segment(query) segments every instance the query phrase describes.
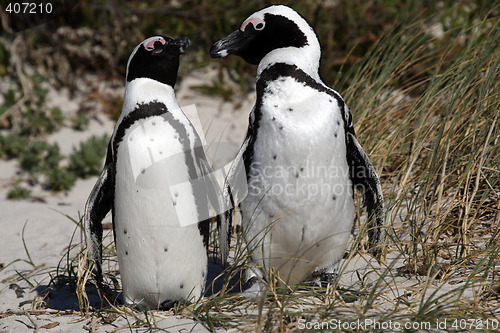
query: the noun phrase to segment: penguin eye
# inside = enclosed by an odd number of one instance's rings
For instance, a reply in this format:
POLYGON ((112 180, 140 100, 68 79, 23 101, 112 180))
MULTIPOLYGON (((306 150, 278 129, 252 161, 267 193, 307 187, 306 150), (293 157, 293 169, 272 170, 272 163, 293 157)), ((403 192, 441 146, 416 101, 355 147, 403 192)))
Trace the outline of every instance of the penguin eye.
POLYGON ((263 22, 259 22, 259 23, 255 25, 255 30, 263 30, 265 25, 264 24, 263 22))

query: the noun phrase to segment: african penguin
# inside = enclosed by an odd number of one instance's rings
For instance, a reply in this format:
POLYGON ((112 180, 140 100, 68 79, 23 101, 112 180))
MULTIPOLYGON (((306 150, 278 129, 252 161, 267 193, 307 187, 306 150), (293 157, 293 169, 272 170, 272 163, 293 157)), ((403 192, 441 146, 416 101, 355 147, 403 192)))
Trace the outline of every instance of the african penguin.
POLYGON ((214 184, 203 180, 210 171, 198 134, 176 102, 174 88, 176 82, 180 56, 191 43, 187 37, 175 39, 158 35, 145 40, 134 49, 128 60, 126 78, 126 86, 122 111, 109 144, 104 168, 87 201, 84 214, 87 244, 91 255, 95 260, 95 271, 97 283, 101 285, 102 228, 101 221, 111 209, 114 235, 125 303, 135 305, 141 308, 158 308, 167 307, 178 301, 194 301, 200 298, 205 286, 207 274, 207 251, 209 231, 208 216, 208 201, 215 207, 219 204, 214 196, 214 184))
MULTIPOLYGON (((231 181, 239 173, 246 172, 248 194, 240 204, 243 232, 251 256, 247 278, 251 286, 244 294, 251 296, 262 295, 271 268, 282 281, 291 284, 302 281, 314 272, 322 276, 323 281, 332 279, 336 265, 344 254, 354 220, 354 207, 353 189, 355 185, 362 191, 369 218, 369 236, 370 252, 377 256, 380 252, 379 243, 384 217, 383 198, 379 179, 375 169, 356 138, 350 112, 341 96, 322 81, 319 74, 321 50, 316 34, 306 20, 291 8, 281 5, 263 8, 244 20, 239 29, 214 44, 209 52, 214 59, 232 54, 238 55, 251 64, 258 64, 256 80, 256 103, 250 114, 247 136, 238 154, 244 165, 234 164, 228 175, 225 193, 233 201, 234 191, 231 181)), ((232 224, 233 213, 229 211, 225 218, 232 224)))

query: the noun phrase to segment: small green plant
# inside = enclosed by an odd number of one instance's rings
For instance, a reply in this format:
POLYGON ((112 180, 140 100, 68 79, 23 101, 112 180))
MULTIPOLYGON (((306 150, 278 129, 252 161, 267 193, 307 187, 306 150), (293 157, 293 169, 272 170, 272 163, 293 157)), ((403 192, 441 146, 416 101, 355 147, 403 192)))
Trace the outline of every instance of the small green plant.
POLYGON ((55 167, 47 172, 46 175, 47 179, 46 180, 49 190, 58 191, 62 191, 71 189, 76 182, 77 176, 73 173, 65 168, 55 167))
POLYGON ((32 141, 34 142, 29 142, 19 157, 20 165, 25 170, 34 173, 42 173, 50 171, 58 166, 63 157, 60 153, 59 146, 56 144, 49 144, 44 141, 32 141))
POLYGON ((74 129, 81 131, 85 130, 88 126, 90 122, 90 118, 86 115, 82 113, 78 113, 77 116, 71 119, 72 123, 74 129))
MULTIPOLYGON (((1 93, 4 100, 4 101, 2 105, 0 105, 0 117, 7 110, 15 104, 17 100, 16 93, 14 89, 9 89, 4 92, 3 90, 1 93)), ((2 128, 3 127, 1 123, 0 124, 0 128, 2 128)))
POLYGON ((80 143, 78 148, 73 148, 73 153, 70 157, 69 170, 73 172, 77 176, 83 178, 87 178, 91 176, 100 174, 104 158, 109 140, 109 136, 105 135, 99 137, 93 136, 85 142, 80 143))
POLYGON ((27 106, 26 110, 24 113, 24 118, 21 124, 20 129, 20 135, 32 136, 36 137, 46 133, 47 134, 53 133, 57 127, 57 121, 52 119, 50 113, 44 111, 36 107, 27 106))
POLYGON ((13 135, 0 135, 0 157, 10 158, 14 158, 22 155, 28 145, 29 141, 28 137, 13 135))
POLYGON ((12 189, 8 191, 7 198, 11 200, 16 200, 27 199, 31 197, 31 190, 27 188, 20 185, 15 185, 12 189))
POLYGON ((65 118, 62 111, 60 107, 54 107, 49 110, 50 119, 51 118, 58 126, 62 126, 64 122, 65 118))

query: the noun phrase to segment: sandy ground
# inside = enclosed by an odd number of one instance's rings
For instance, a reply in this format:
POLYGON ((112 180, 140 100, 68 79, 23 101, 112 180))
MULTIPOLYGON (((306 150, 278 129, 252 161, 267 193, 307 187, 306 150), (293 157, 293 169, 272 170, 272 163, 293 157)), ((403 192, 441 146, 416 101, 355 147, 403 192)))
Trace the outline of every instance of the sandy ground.
MULTIPOLYGON (((19 169, 16 162, 0 160, 0 264, 3 268, 0 272, 0 332, 50 331, 55 332, 111 331, 129 326, 125 318, 118 318, 106 325, 99 324, 79 315, 78 301, 75 292, 67 288, 51 294, 50 299, 45 299, 45 309, 36 310, 52 277, 47 272, 53 271, 66 252, 76 228, 71 219, 78 220, 84 209, 85 202, 97 178, 79 180, 71 191, 66 193, 51 193, 38 188, 32 189, 36 200, 10 201, 6 199, 6 194, 19 169), (21 274, 27 276, 27 281, 12 278, 21 274), (30 276, 33 269, 30 260, 37 268, 37 274, 30 276)), ((244 138, 248 121, 248 114, 252 107, 254 98, 251 94, 243 99, 240 108, 235 108, 233 102, 225 102, 218 98, 200 94, 189 87, 209 82, 216 72, 212 67, 184 73, 184 79, 176 86, 178 104, 182 107, 195 105, 208 143, 225 142, 225 150, 217 153, 218 158, 226 160, 235 153, 244 138)), ((65 127, 49 137, 47 141, 59 143, 62 154, 69 154, 73 146, 93 135, 111 134, 114 126, 113 121, 97 112, 88 129, 80 133, 65 127)), ((156 326, 173 330, 204 331, 203 327, 190 319, 172 316, 157 319, 156 326)), ((48 101, 54 105, 59 105, 66 115, 78 110, 78 100, 71 100, 67 91, 51 91, 48 101)), ((73 244, 81 241, 81 233, 75 232, 73 244)), ((122 86, 117 93, 123 93, 122 86)), ((109 215, 104 222, 110 222, 109 215)))

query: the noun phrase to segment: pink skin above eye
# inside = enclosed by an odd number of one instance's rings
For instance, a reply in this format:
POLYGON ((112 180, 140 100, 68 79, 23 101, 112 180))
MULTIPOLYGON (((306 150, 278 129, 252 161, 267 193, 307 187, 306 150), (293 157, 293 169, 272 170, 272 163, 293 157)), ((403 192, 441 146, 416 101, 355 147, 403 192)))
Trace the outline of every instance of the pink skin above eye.
POLYGON ((264 28, 265 24, 264 20, 257 18, 251 18, 243 22, 243 23, 240 28, 241 31, 244 31, 248 24, 252 24, 255 30, 261 30, 264 28), (258 26, 259 24, 259 28, 258 26))
POLYGON ((154 46, 155 42, 159 42, 163 44, 163 45, 167 42, 162 38, 157 38, 150 41, 146 44, 144 45, 145 49, 149 51, 154 50, 154 46))

